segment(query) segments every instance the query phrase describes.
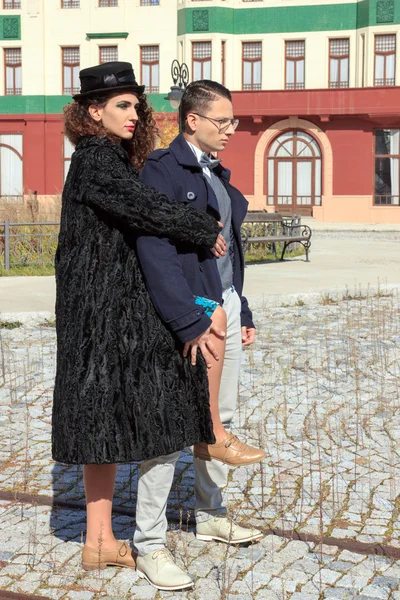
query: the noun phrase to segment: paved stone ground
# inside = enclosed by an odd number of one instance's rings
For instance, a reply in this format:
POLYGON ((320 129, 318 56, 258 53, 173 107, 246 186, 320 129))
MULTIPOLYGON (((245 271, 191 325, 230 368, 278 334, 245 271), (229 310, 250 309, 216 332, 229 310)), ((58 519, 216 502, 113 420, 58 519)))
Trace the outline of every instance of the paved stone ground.
MULTIPOLYGON (((110 568, 103 572, 85 573, 80 569, 80 555, 85 529, 84 511, 14 501, 0 501, 0 589, 62 600, 184 598, 200 600, 227 600, 264 599, 282 600, 353 599, 400 600, 400 565, 390 557, 360 554, 351 542, 377 543, 395 553, 400 547, 400 466, 399 461, 400 415, 400 291, 396 288, 389 290, 349 292, 346 299, 329 294, 291 299, 291 305, 259 304, 255 314, 259 332, 257 345, 244 353, 239 402, 235 426, 238 433, 267 448, 267 461, 260 465, 232 470, 225 498, 231 514, 239 520, 282 535, 267 535, 261 543, 241 548, 197 541, 193 532, 193 477, 191 453, 184 453, 178 467, 169 507, 170 525, 169 546, 181 564, 197 578, 193 591, 182 593, 160 593, 145 582, 136 580, 135 572, 110 568), (317 536, 308 542, 289 539, 295 532, 317 536)), ((0 329, 0 489, 78 501, 84 497, 80 468, 54 464, 50 459, 50 415, 55 362, 55 331, 52 327, 28 326, 11 330, 0 329)), ((120 508, 133 509, 135 504, 138 464, 119 468, 115 502, 120 508)), ((116 534, 122 539, 132 538, 134 523, 132 517, 116 514, 114 520, 116 534)))

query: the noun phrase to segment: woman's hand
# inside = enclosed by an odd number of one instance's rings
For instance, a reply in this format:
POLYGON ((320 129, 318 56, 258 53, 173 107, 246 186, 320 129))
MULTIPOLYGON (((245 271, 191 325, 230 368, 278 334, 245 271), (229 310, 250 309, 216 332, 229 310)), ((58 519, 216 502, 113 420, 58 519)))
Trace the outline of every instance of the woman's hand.
POLYGON ((185 358, 190 355, 190 359, 192 366, 196 365, 197 351, 199 348, 206 362, 207 368, 211 368, 212 364, 212 359, 218 361, 220 358, 212 342, 211 333, 222 339, 225 337, 225 332, 213 323, 212 323, 210 327, 202 334, 185 344, 183 354, 185 358))
MULTIPOLYGON (((222 256, 225 256, 227 248, 225 239, 224 238, 220 232, 219 234, 213 248, 211 250, 212 253, 218 258, 222 256)), ((218 222, 218 224, 221 228, 224 227, 222 223, 218 222)))

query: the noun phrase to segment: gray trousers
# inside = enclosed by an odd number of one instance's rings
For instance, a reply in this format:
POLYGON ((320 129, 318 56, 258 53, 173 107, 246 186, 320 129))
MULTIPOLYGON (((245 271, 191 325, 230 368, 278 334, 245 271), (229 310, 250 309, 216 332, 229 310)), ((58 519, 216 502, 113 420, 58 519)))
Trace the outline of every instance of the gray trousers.
MULTIPOLYGON (((165 546, 167 529, 166 507, 173 480, 176 463, 180 455, 180 451, 169 455, 160 457, 142 462, 139 479, 136 513, 136 528, 134 536, 134 543, 140 556, 165 546)), ((237 293, 230 289, 223 293, 223 306, 227 315, 226 348, 219 399, 220 419, 228 431, 236 408, 242 343, 241 338, 241 302, 237 293)), ((194 460, 195 476, 195 514, 197 522, 206 521, 214 515, 227 512, 222 503, 222 489, 227 485, 228 467, 219 461, 194 460)))

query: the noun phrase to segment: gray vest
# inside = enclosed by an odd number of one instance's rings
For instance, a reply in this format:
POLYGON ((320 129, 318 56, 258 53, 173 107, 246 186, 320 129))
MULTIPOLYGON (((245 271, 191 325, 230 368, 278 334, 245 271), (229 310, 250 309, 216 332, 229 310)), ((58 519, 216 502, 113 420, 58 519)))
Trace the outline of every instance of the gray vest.
POLYGON ((231 200, 227 192, 225 187, 219 178, 214 174, 213 170, 210 170, 211 178, 207 178, 217 198, 221 219, 220 219, 223 224, 223 228, 221 232, 227 243, 227 252, 224 257, 217 258, 217 264, 222 284, 223 291, 230 288, 233 282, 233 261, 232 232, 232 213, 231 200))

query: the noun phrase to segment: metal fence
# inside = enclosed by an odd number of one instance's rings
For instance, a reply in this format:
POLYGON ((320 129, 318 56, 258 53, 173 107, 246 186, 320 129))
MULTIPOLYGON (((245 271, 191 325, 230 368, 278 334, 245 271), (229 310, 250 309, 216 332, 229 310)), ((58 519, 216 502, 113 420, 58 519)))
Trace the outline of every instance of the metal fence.
POLYGON ((59 229, 60 223, 56 222, 22 223, 14 223, 7 221, 0 223, 0 264, 7 270, 14 266, 47 265, 54 265, 54 259, 57 246, 59 229))

